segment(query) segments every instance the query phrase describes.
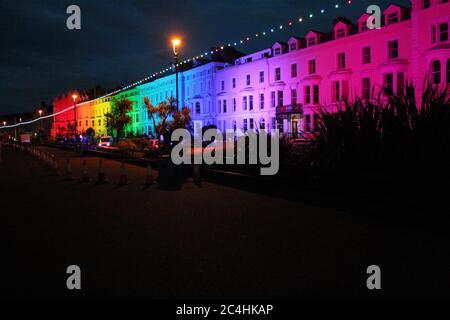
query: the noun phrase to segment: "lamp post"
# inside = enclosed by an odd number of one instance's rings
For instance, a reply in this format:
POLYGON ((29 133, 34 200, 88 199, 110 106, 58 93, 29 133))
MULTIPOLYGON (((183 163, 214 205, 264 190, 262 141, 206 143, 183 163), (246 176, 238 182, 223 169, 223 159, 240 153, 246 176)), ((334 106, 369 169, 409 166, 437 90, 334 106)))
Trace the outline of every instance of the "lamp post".
POLYGON ((77 132, 77 127, 76 110, 76 101, 78 97, 76 94, 73 94, 72 96, 74 104, 74 136, 76 136, 77 132))
POLYGON ((179 70, 179 47, 181 43, 181 40, 178 38, 173 38, 172 40, 173 50, 175 61, 176 81, 176 102, 177 108, 178 110, 179 102, 179 85, 178 80, 179 74, 178 76, 179 70))

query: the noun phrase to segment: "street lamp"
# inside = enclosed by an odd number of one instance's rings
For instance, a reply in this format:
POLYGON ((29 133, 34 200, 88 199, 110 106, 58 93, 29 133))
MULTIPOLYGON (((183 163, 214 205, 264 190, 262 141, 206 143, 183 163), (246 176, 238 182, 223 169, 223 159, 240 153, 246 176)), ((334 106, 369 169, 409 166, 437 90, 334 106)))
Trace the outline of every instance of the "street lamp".
POLYGON ((38 110, 39 116, 40 117, 42 117, 43 111, 44 110, 38 110))
POLYGON ((74 132, 75 130, 74 135, 78 134, 77 133, 77 127, 76 110, 76 101, 78 97, 76 94, 73 94, 72 96, 74 104, 74 132))
POLYGON ((3 126, 6 126, 7 122, 5 121, 3 121, 3 126))
POLYGON ((175 61, 176 81, 176 99, 177 109, 179 105, 179 85, 178 80, 179 74, 178 76, 179 70, 178 66, 179 64, 179 48, 181 44, 181 40, 178 38, 173 38, 172 40, 173 50, 175 61))

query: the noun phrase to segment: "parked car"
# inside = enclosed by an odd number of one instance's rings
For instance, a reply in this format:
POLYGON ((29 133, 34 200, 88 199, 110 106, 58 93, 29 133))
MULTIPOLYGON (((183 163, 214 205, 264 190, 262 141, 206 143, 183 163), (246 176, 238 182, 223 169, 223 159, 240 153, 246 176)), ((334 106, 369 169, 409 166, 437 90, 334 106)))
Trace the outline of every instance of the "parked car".
POLYGON ((107 136, 100 138, 100 140, 98 146, 101 147, 108 147, 112 146, 113 142, 113 137, 109 136, 107 136))

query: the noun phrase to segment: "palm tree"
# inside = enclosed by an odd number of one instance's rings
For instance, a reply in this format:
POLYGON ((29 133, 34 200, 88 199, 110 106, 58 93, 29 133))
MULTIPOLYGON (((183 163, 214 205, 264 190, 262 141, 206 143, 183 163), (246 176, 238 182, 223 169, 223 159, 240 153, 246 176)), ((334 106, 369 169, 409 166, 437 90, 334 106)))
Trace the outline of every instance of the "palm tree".
POLYGON ((159 142, 161 143, 161 136, 166 135, 169 131, 169 120, 167 120, 177 112, 177 108, 175 104, 175 99, 169 97, 166 103, 165 101, 160 103, 156 106, 152 105, 146 96, 143 101, 147 108, 149 116, 153 123, 159 142), (160 122, 157 123, 157 117, 160 122))
POLYGON ((124 98, 116 101, 115 102, 111 113, 105 114, 106 120, 106 125, 108 132, 116 132, 117 138, 121 138, 124 132, 125 126, 131 123, 133 119, 127 114, 132 111, 133 101, 128 99, 124 98))

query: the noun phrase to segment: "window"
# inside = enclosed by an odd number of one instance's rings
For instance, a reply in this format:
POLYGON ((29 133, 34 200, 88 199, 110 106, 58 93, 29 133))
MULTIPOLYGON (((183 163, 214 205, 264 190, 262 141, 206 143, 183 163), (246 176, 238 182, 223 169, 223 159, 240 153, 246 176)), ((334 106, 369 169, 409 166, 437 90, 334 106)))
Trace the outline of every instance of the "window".
POLYGON ((277 92, 278 98, 278 105, 276 106, 283 106, 284 97, 283 96, 283 91, 279 91, 277 92))
POLYGON ((313 96, 314 100, 314 104, 318 104, 319 102, 319 87, 318 85, 314 85, 313 87, 314 93, 314 98, 313 96))
POLYGON ((311 115, 307 114, 305 117, 305 132, 311 132, 311 115))
POLYGON ((96 121, 92 120, 92 127, 95 127, 95 122, 96 121))
POLYGON ((391 13, 387 15, 387 23, 388 25, 393 24, 399 22, 399 19, 398 14, 396 11, 395 13, 391 13))
POLYGON ((316 41, 315 37, 310 37, 308 40, 308 46, 314 46, 316 43, 316 41))
POLYGON ((291 105, 295 106, 296 104, 297 106, 297 91, 296 89, 292 89, 291 92, 291 105))
MULTIPOLYGON (((88 126, 88 120, 86 120, 85 123, 86 126, 88 126)), ((80 121, 80 125, 81 127, 81 123, 80 121)))
POLYGON ((345 53, 339 53, 337 57, 338 57, 337 64, 338 69, 345 69, 346 65, 345 57, 345 53))
POLYGON ((309 60, 308 65, 308 73, 311 74, 315 74, 316 72, 316 61, 314 58, 313 60, 309 60))
POLYGON ((333 90, 332 95, 332 101, 336 102, 340 100, 340 85, 339 81, 334 81, 332 87, 333 90))
POLYGON ((234 131, 238 130, 237 129, 237 124, 236 120, 233 120, 232 125, 234 131))
POLYGON ((245 95, 243 98, 243 110, 246 111, 247 109, 247 98, 245 95))
POLYGON ((441 65, 439 60, 437 60, 432 63, 432 83, 435 84, 440 84, 441 82, 441 65))
POLYGON ((399 55, 398 54, 398 40, 388 41, 388 58, 391 59, 397 59, 399 55))
POLYGON ((297 77, 297 64, 292 64, 291 67, 291 77, 293 78, 297 77))
POLYGON ((446 80, 447 84, 450 84, 450 58, 448 61, 447 59, 446 70, 446 80))
POLYGON ((336 32, 336 39, 342 38, 345 37, 346 34, 345 29, 338 29, 336 32))
POLYGON ((363 21, 365 22, 362 22, 360 27, 361 31, 361 32, 368 31, 369 29, 367 25, 367 21, 363 21))
POLYGON ((265 97, 265 96, 262 92, 260 95, 260 108, 261 110, 264 109, 265 97))
POLYGON ((245 131, 247 131, 248 127, 248 120, 247 119, 243 119, 244 132, 245 131))
POLYGON ((364 47, 362 53, 362 63, 365 64, 370 64, 371 62, 371 47, 364 47))
POLYGON ((403 94, 404 92, 405 77, 403 72, 398 72, 397 75, 397 94, 403 94))
POLYGON ((297 45, 294 41, 294 43, 291 43, 290 46, 290 51, 294 51, 297 50, 297 45))
POLYGON ((233 112, 236 112, 237 107, 236 98, 233 98, 233 112))
POLYGON ((225 82, 223 81, 221 81, 221 90, 224 91, 225 89, 225 82))
POLYGON ((305 86, 304 89, 304 100, 305 104, 310 104, 311 102, 311 93, 310 86, 305 86))
POLYGON ((448 39, 448 24, 446 23, 441 23, 439 26, 439 41, 442 42, 447 41, 448 39))
POLYGON ((250 86, 251 82, 251 76, 248 74, 246 77, 246 85, 249 86, 250 86))
POLYGON ((250 111, 253 110, 253 96, 249 96, 249 109, 250 111))
POLYGON ((275 81, 280 81, 281 79, 281 70, 279 67, 275 69, 275 81))
POLYGON ((252 57, 250 57, 246 59, 245 62, 248 63, 252 62, 252 57))
POLYGON ((254 119, 252 118, 249 119, 249 125, 250 123, 249 127, 250 129, 254 129, 254 119))
MULTIPOLYGON (((201 112, 201 107, 200 102, 196 102, 195 107, 195 112, 196 114, 200 114, 201 112)), ((225 102, 227 101, 224 101, 224 109, 225 107, 225 102)))
POLYGON ((423 9, 431 8, 430 7, 430 2, 432 1, 428 0, 423 0, 423 9))
POLYGON ((280 55, 281 53, 281 48, 275 48, 274 53, 274 55, 280 55))
POLYGON ((236 88, 236 78, 233 78, 232 81, 232 87, 233 89, 236 88))
POLYGON ((259 74, 259 81, 260 83, 264 83, 264 77, 265 79, 264 75, 264 71, 261 71, 259 74))
POLYGON ((393 75, 392 73, 388 73, 384 75, 384 86, 385 90, 389 92, 389 93, 393 93, 393 75))
POLYGON ((271 106, 273 109, 276 105, 276 94, 273 90, 271 93, 271 106))
POLYGON ((362 79, 362 95, 363 99, 370 99, 371 91, 371 83, 370 78, 367 77, 362 79))
POLYGON ((223 100, 223 112, 226 113, 227 111, 227 100, 223 100))
POLYGON ((259 129, 261 130, 265 130, 265 119, 263 118, 261 118, 259 122, 259 129))
POLYGON ((221 113, 221 100, 218 100, 218 113, 221 113))

